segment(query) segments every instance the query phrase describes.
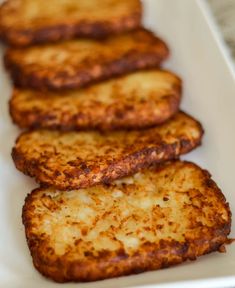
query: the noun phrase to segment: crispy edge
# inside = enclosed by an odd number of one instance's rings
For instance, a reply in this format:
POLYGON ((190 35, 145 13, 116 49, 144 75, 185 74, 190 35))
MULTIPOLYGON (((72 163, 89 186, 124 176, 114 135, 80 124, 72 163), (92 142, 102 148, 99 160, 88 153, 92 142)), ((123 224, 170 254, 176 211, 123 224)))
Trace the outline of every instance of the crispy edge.
MULTIPOLYGON (((119 19, 109 19, 105 21, 98 21, 94 22, 84 21, 80 21, 77 23, 69 24, 59 24, 51 26, 40 28, 33 30, 29 28, 27 29, 17 29, 17 27, 10 27, 12 28, 5 27, 0 23, 0 36, 1 40, 9 45, 17 47, 25 47, 30 45, 41 44, 51 42, 56 42, 64 40, 69 40, 75 38, 87 38, 100 39, 114 34, 118 34, 136 29, 141 26, 141 22, 143 11, 142 5, 140 0, 137 0, 137 4, 135 10, 131 12, 128 16, 122 17, 119 19)), ((1 14, 1 8, 5 5, 7 5, 7 1, 0 6, 0 16, 1 14)))
POLYGON ((161 51, 155 52, 143 53, 137 50, 127 53, 120 59, 111 61, 105 64, 99 64, 95 63, 93 68, 78 70, 75 75, 71 76, 67 72, 63 71, 63 75, 62 79, 59 72, 49 77, 42 76, 38 71, 28 72, 24 65, 21 65, 14 62, 11 55, 14 50, 10 49, 7 50, 4 56, 4 63, 6 68, 9 72, 14 83, 17 87, 23 87, 42 90, 49 90, 60 91, 66 89, 82 88, 88 85, 123 75, 136 71, 145 69, 158 68, 162 62, 169 56, 169 49, 166 43, 151 32, 141 27, 141 31, 143 31, 151 38, 152 44, 150 45, 157 45, 161 47, 161 51))
MULTIPOLYGON (((84 282, 100 280, 115 277, 141 273, 147 271, 155 270, 169 267, 183 262, 189 260, 195 260, 200 256, 216 251, 220 252, 223 245, 227 243, 228 239, 227 237, 231 230, 231 213, 229 205, 221 191, 212 179, 210 174, 207 170, 203 170, 194 163, 184 161, 183 163, 192 166, 197 169, 201 169, 204 180, 204 185, 210 189, 213 189, 217 197, 222 201, 229 216, 229 220, 226 225, 212 227, 207 227, 206 233, 202 226, 201 237, 194 239, 188 238, 185 242, 181 243, 177 241, 161 240, 159 245, 148 242, 141 246, 141 252, 130 256, 122 250, 112 253, 109 251, 103 251, 96 257, 88 254, 87 261, 67 261, 66 256, 58 257, 47 257, 48 251, 40 251, 41 244, 46 244, 41 242, 40 238, 30 237, 33 226, 31 222, 31 216, 34 210, 33 201, 42 188, 38 188, 33 191, 26 197, 22 215, 22 220, 25 227, 25 232, 28 245, 33 261, 35 268, 42 274, 47 277, 52 279, 57 282, 66 282, 77 281, 84 282)), ((159 165, 159 169, 163 169, 164 165, 159 165)))
POLYGON ((99 119, 95 118, 96 111, 91 107, 89 108, 85 107, 82 112, 77 114, 67 113, 63 120, 58 116, 58 111, 54 112, 52 106, 48 113, 37 110, 28 110, 20 111, 15 102, 17 98, 18 89, 14 88, 12 96, 9 102, 9 111, 14 124, 18 125, 20 128, 35 129, 43 128, 47 129, 67 131, 76 130, 97 129, 101 131, 120 129, 135 129, 148 128, 163 123, 178 112, 181 99, 182 89, 182 82, 180 78, 174 74, 174 75, 178 82, 174 86, 172 93, 165 96, 155 108, 147 106, 144 104, 137 107, 133 106, 131 110, 127 107, 120 108, 115 106, 108 106, 103 110, 103 114, 99 113, 99 119), (153 115, 152 111, 160 109, 161 114, 153 115), (143 116, 142 111, 146 111, 143 116), (107 115, 109 115, 109 120, 107 119, 107 115), (50 123, 53 118, 53 124, 50 123))
MULTIPOLYGON (((75 169, 67 175, 67 178, 63 181, 57 181, 57 175, 55 170, 51 177, 45 172, 41 171, 39 162, 35 159, 27 160, 22 152, 14 146, 12 150, 12 157, 17 169, 27 175, 35 178, 37 182, 44 186, 53 186, 60 190, 70 190, 89 187, 101 183, 109 183, 114 180, 118 179, 137 172, 155 163, 159 163, 177 158, 181 155, 189 152, 201 144, 201 140, 204 133, 203 127, 198 121, 191 117, 195 122, 195 124, 200 132, 200 136, 196 139, 190 139, 183 137, 181 137, 173 143, 168 144, 163 142, 161 146, 158 145, 150 148, 145 148, 135 153, 129 155, 114 163, 112 163, 105 169, 95 173, 87 173, 86 169, 83 170, 79 169, 75 169), (77 175, 83 175, 86 177, 77 178, 77 175)), ((16 141, 16 145, 23 133, 29 133, 26 131, 21 134, 16 141)))

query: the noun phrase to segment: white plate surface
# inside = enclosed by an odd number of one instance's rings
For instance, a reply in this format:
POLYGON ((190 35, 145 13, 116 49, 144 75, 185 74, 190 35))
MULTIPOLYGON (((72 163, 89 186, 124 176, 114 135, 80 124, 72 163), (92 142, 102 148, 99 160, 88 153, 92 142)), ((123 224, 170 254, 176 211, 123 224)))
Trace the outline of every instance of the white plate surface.
MULTIPOLYGON (((235 216, 235 92, 235 78, 228 57, 206 6, 202 0, 145 0, 145 23, 167 41, 172 49, 171 58, 165 66, 180 74, 184 80, 184 96, 182 107, 201 121, 205 129, 205 135, 202 147, 184 157, 197 163, 209 170, 229 201, 232 212, 235 216)), ((186 287, 235 287, 235 244, 228 246, 226 254, 216 253, 202 257, 195 262, 188 262, 176 267, 163 270, 87 284, 57 284, 43 278, 33 267, 25 239, 23 226, 21 220, 21 210, 27 193, 37 186, 33 180, 24 176, 15 169, 10 155, 12 147, 19 131, 11 122, 8 112, 8 101, 11 90, 8 77, 1 65, 0 70, 0 206, 0 287, 8 288, 71 287, 89 288, 122 287, 186 287)), ((231 237, 235 237, 235 230, 233 225, 231 237)))

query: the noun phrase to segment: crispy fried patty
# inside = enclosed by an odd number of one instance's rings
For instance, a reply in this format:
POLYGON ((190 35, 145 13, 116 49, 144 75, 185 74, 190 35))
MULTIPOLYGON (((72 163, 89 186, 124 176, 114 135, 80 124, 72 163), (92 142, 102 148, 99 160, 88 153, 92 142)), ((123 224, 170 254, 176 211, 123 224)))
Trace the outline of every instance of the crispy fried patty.
POLYGON ((97 84, 83 89, 63 92, 51 92, 22 89, 14 89, 12 98, 10 102, 10 112, 14 122, 22 128, 43 128, 65 130, 98 129, 102 130, 143 128, 152 126, 164 122, 178 111, 181 97, 181 81, 177 76, 170 72, 159 70, 152 70, 150 71, 138 72, 125 76, 97 84))
POLYGON ((144 29, 140 29, 135 31, 97 41, 93 40, 74 40, 53 44, 35 46, 23 49, 19 49, 9 48, 5 55, 5 64, 9 71, 16 85, 18 86, 43 90, 47 89, 52 90, 58 90, 72 88, 80 88, 86 85, 99 81, 104 80, 138 70, 149 68, 158 67, 163 60, 168 56, 168 49, 165 43, 150 32, 144 29))
POLYGON ((17 168, 26 174, 36 178, 37 182, 55 187, 62 190, 82 188, 87 187, 103 182, 108 182, 127 175, 130 175, 151 164, 156 162, 160 162, 177 157, 192 150, 200 144, 203 131, 201 125, 195 120, 186 114, 179 112, 167 122, 160 126, 144 130, 101 132, 94 131, 80 132, 66 132, 43 130, 30 131, 22 134, 18 139, 12 153, 13 159, 17 168))
POLYGON ((208 172, 191 163, 178 161, 170 163, 165 163, 152 169, 143 171, 133 176, 116 181, 109 185, 99 185, 91 188, 62 192, 53 188, 37 189, 27 196, 23 210, 23 218, 28 244, 35 266, 42 274, 59 282, 74 281, 90 281, 125 275, 163 268, 180 263, 188 259, 195 260, 198 256, 218 250, 226 242, 231 226, 231 213, 223 195, 215 183, 211 179, 208 172))
POLYGON ((141 22, 142 7, 140 0, 91 0, 52 0, 48 1, 42 0, 9 0, 0 6, 0 32, 2 39, 11 45, 20 46, 24 46, 33 44, 51 42, 79 37, 97 38, 132 30, 140 26, 141 22))

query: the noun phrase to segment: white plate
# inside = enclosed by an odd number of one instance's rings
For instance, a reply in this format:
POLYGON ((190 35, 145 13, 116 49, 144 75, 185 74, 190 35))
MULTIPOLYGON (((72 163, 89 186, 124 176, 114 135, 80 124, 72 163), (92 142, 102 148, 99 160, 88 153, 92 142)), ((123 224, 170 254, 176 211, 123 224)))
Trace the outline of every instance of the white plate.
MULTIPOLYGON (((235 83, 231 65, 219 38, 216 29, 206 6, 202 0, 144 0, 146 10, 145 21, 148 26, 163 37, 170 45, 172 52, 171 58, 166 66, 179 73, 185 81, 183 108, 201 120, 206 132, 203 142, 203 146, 185 157, 210 170, 214 178, 222 189, 235 216, 235 109, 235 83)), ((20 288, 59 287, 60 285, 43 278, 33 267, 25 239, 23 226, 21 222, 21 211, 25 196, 37 185, 33 180, 24 176, 15 169, 10 156, 11 150, 15 139, 19 133, 18 129, 11 124, 7 104, 11 90, 9 81, 3 68, 1 66, 0 76, 0 184, 0 287, 9 288, 13 287, 20 288)), ((176 267, 163 270, 87 284, 64 284, 63 287, 97 288, 138 286, 139 287, 196 287, 235 287, 235 244, 227 247, 227 254, 215 253, 202 257, 195 262, 188 262, 176 267)), ((231 236, 235 236, 234 227, 231 236)))

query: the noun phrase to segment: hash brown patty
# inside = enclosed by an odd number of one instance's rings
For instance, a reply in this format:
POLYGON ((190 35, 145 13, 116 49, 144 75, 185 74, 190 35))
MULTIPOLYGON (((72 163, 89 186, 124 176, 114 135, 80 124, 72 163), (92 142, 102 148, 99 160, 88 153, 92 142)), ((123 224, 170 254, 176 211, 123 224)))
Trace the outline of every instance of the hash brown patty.
POLYGON ((17 169, 28 175, 36 178, 36 181, 44 185, 52 186, 62 190, 70 190, 92 186, 99 183, 106 183, 125 176, 130 175, 148 166, 153 163, 160 162, 179 157, 180 155, 188 152, 197 147, 201 142, 203 130, 199 122, 182 112, 179 112, 163 125, 144 130, 101 132, 96 131, 78 132, 67 132, 43 130, 38 130, 26 132, 20 135, 12 152, 12 156, 17 169))
POLYGON ((91 281, 120 276, 168 267, 189 260, 195 260, 198 256, 219 250, 226 241, 231 227, 231 212, 222 193, 210 176, 208 172, 191 163, 178 161, 170 163, 166 163, 151 169, 143 171, 133 176, 119 180, 108 185, 100 185, 90 188, 63 192, 52 188, 37 189, 27 196, 23 210, 23 219, 28 245, 36 268, 44 275, 58 282, 77 281, 91 281))
POLYGON ((117 35, 101 40, 91 40, 79 39, 52 44, 34 46, 23 49, 10 48, 6 51, 5 58, 5 63, 6 67, 9 71, 16 86, 44 90, 55 90, 79 88, 89 84, 132 72, 138 70, 157 67, 167 58, 169 51, 165 43, 160 39, 152 34, 151 32, 144 29, 139 29, 132 32, 117 35))
POLYGON ((178 111, 181 98, 181 81, 177 76, 170 72, 159 70, 138 72, 124 76, 84 88, 70 91, 60 92, 54 92, 32 90, 15 88, 10 103, 10 113, 14 122, 22 128, 41 128, 65 130, 73 130, 96 129, 102 130, 123 129, 133 129, 150 127, 164 122, 178 111))
POLYGON ((110 35, 132 30, 139 27, 141 24, 142 6, 140 0, 78 0, 52 0, 48 1, 38 0, 9 0, 4 2, 0 7, 0 28, 1 38, 8 44, 21 47, 34 44, 53 42, 80 37, 95 38, 106 37, 110 35))

